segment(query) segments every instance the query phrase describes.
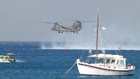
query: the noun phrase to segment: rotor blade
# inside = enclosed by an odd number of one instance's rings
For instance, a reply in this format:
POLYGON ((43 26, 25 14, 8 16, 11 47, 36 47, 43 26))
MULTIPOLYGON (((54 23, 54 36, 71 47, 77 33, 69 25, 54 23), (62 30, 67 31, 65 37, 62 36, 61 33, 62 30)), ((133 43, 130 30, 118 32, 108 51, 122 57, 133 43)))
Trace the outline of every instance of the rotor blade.
POLYGON ((79 21, 82 22, 97 22, 95 21, 79 21))
POLYGON ((37 22, 40 23, 44 23, 51 24, 60 23, 60 21, 58 22, 37 22))
POLYGON ((40 23, 44 23, 53 24, 53 22, 37 22, 40 23))
POLYGON ((67 19, 67 20, 74 21, 86 22, 97 22, 95 21, 88 21, 76 20, 67 19))

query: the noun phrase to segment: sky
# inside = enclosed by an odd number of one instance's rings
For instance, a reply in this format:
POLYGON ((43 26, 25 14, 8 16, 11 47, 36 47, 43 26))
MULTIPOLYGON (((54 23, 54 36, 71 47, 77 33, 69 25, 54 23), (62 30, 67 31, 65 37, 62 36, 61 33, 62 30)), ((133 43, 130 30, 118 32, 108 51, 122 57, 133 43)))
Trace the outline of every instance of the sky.
POLYGON ((107 44, 112 42, 112 45, 115 45, 115 48, 121 46, 122 48, 139 49, 140 47, 140 32, 139 34, 140 26, 140 9, 139 11, 140 4, 140 0, 0 0, 0 41, 24 41, 55 42, 66 42, 68 46, 74 46, 73 48, 78 47, 76 46, 86 47, 90 46, 93 39, 93 28, 96 23, 82 23, 82 30, 77 33, 79 34, 70 33, 66 33, 60 34, 55 31, 50 30, 53 26, 52 24, 48 24, 38 23, 39 22, 48 22, 46 21, 53 22, 62 21, 62 22, 58 24, 69 26, 73 24, 73 23, 74 22, 67 19, 75 20, 79 20, 84 21, 88 20, 92 21, 96 21, 97 15, 97 8, 99 8, 100 18, 100 24, 107 28, 106 30, 102 32, 103 39, 105 48, 106 47, 110 47, 107 44))

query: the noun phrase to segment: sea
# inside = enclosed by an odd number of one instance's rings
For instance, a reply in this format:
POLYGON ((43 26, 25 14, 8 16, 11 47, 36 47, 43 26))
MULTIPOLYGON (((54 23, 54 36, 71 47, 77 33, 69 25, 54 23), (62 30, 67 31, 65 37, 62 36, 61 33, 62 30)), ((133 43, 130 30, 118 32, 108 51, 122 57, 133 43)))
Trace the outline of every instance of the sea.
MULTIPOLYGON (((77 58, 82 58, 80 59, 85 60, 87 55, 88 55, 88 50, 80 49, 52 49, 50 48, 46 49, 42 49, 41 47, 41 43, 39 42, 0 42, 0 55, 5 55, 8 53, 13 53, 15 54, 16 62, 12 63, 0 63, 0 79, 140 79, 140 50, 119 50, 119 53, 123 55, 123 56, 127 58, 128 63, 130 63, 136 66, 136 68, 133 76, 83 76, 79 74, 77 67, 75 64, 75 62, 77 58)), ((116 53, 116 50, 106 50, 106 53, 116 53)), ((95 51, 96 50, 93 50, 93 54, 95 51)))

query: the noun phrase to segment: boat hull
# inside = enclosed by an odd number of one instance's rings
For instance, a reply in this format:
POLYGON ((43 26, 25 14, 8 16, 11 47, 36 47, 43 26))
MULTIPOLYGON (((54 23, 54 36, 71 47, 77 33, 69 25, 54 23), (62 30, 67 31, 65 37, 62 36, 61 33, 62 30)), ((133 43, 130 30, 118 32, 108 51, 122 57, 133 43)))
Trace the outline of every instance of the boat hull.
POLYGON ((2 59, 0 59, 0 62, 5 62, 9 63, 10 61, 2 59))
POLYGON ((14 58, 11 58, 7 59, 0 59, 0 63, 12 63, 16 61, 14 58))
POLYGON ((133 75, 133 70, 135 69, 125 69, 119 70, 115 69, 111 69, 100 67, 95 66, 87 63, 80 62, 79 58, 78 60, 77 58, 77 64, 78 70, 81 75, 87 75, 91 76, 100 75, 112 75, 110 76, 115 75, 113 76, 117 75, 115 76, 120 75, 120 76, 123 75, 121 76, 127 75, 125 76, 129 75, 127 76, 132 75, 133 75))

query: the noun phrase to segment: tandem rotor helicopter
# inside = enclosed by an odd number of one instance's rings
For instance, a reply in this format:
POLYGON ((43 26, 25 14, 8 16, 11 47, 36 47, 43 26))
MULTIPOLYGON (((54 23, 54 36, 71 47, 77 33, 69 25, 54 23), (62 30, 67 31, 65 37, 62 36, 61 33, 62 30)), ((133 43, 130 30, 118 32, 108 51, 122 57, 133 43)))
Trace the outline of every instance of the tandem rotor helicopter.
POLYGON ((41 23, 54 24, 54 25, 51 29, 51 30, 56 31, 59 33, 68 32, 78 33, 82 28, 82 22, 95 22, 93 21, 81 21, 75 20, 75 21, 72 26, 65 26, 58 24, 60 22, 38 22, 41 23))

